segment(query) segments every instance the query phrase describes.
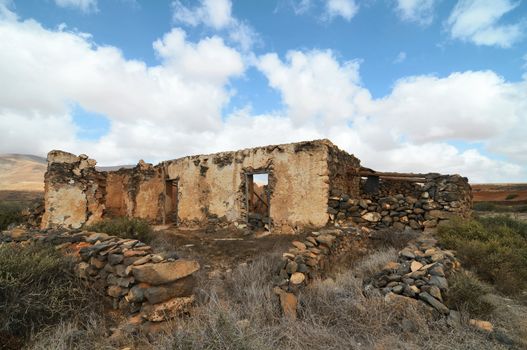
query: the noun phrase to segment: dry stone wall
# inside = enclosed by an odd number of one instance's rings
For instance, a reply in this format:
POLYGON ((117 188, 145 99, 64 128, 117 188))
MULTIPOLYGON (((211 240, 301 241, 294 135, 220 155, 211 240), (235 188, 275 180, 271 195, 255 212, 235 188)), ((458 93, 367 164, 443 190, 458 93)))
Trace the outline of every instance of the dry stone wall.
POLYGON ((429 174, 424 184, 399 181, 385 181, 378 193, 362 193, 360 199, 352 198, 347 194, 339 192, 333 192, 328 203, 328 212, 332 221, 337 224, 351 221, 357 224, 377 229, 392 227, 400 230, 409 229, 421 229, 435 227, 442 221, 457 216, 465 218, 470 215, 472 206, 472 195, 470 186, 467 179, 457 175, 447 175, 429 174))
POLYGON ((200 269, 198 261, 179 259, 175 252, 154 253, 151 247, 135 239, 125 239, 101 233, 83 231, 74 233, 69 231, 43 233, 39 232, 26 232, 16 229, 12 232, 6 231, 0 235, 0 244, 14 244, 38 242, 50 244, 75 259, 75 271, 77 275, 103 294, 113 308, 121 310, 124 314, 135 318, 135 323, 165 321, 188 311, 194 300, 195 279, 192 275, 200 269))

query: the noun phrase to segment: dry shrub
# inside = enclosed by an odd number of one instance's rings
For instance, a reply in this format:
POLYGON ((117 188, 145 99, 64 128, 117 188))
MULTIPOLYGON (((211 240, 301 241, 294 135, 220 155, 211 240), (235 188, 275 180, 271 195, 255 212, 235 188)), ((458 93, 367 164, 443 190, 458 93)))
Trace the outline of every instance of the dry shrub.
POLYGON ((486 301, 483 296, 491 291, 490 287, 482 283, 474 274, 467 271, 460 271, 449 275, 449 289, 447 295, 447 301, 449 308, 468 312, 472 317, 488 318, 494 309, 493 305, 486 301))
POLYGON ((146 220, 137 218, 121 217, 117 218, 113 218, 104 220, 89 226, 87 229, 91 231, 107 233, 108 234, 123 238, 127 238, 136 239, 147 243, 151 241, 153 237, 152 232, 152 228, 146 220))
POLYGON ((73 263, 69 258, 62 255, 52 247, 40 244, 18 245, 10 244, 0 246, 0 330, 4 336, 8 336, 12 339, 22 339, 45 326, 55 324, 66 318, 75 316, 94 306, 92 295, 73 274, 73 263))
POLYGON ((399 250, 403 248, 407 245, 409 241, 418 237, 420 233, 419 231, 404 229, 406 230, 399 230, 391 227, 372 232, 371 238, 373 239, 376 247, 381 248, 390 248, 392 247, 399 250))
POLYGON ((365 278, 374 274, 380 271, 388 262, 392 261, 396 261, 398 257, 398 253, 396 249, 392 248, 384 248, 376 251, 357 262, 354 268, 354 271, 358 277, 365 278))
POLYGON ((496 289, 506 294, 520 296, 527 291, 527 223, 516 220, 506 216, 497 216, 499 217, 481 218, 474 220, 451 220, 448 224, 440 226, 438 232, 441 243, 447 247, 457 251, 457 255, 465 267, 474 271, 481 279, 494 285, 496 289))
MULTIPOLYGON (((376 254, 357 264, 358 268, 339 274, 333 279, 314 281, 299 296, 299 318, 293 322, 281 316, 277 298, 272 292, 272 277, 276 270, 277 256, 264 256, 247 265, 239 266, 221 282, 202 282, 200 303, 192 312, 192 316, 174 321, 166 332, 156 335, 139 335, 134 338, 121 337, 121 346, 129 340, 138 349, 251 349, 260 350, 290 349, 294 350, 313 349, 414 349, 480 349, 485 348, 506 349, 485 335, 464 326, 455 329, 447 326, 444 318, 434 317, 420 302, 414 301, 388 304, 380 294, 364 295, 362 291, 363 280, 362 276, 394 258, 395 250, 391 249, 376 254)), ((40 337, 42 343, 34 345, 33 349, 45 349, 45 344, 63 344, 58 349, 67 348, 71 334, 77 334, 78 348, 119 349, 117 345, 101 338, 106 337, 99 331, 101 327, 67 328, 55 332, 51 340, 40 337), (63 334, 66 339, 55 339, 63 334), (95 338, 89 341, 88 336, 95 338)))

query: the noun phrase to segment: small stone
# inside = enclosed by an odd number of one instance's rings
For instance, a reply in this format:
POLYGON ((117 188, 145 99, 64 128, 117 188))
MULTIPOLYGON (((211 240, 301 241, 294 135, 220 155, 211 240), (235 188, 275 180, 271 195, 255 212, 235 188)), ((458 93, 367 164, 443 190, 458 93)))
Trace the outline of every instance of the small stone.
POLYGON ((108 263, 111 265, 115 265, 120 264, 123 260, 124 259, 123 255, 119 254, 109 254, 107 260, 108 258, 108 263))
POLYGON ((333 244, 336 238, 336 237, 330 234, 321 234, 315 238, 318 243, 324 244, 329 247, 331 247, 333 244))
POLYGON ((303 273, 299 272, 296 272, 292 274, 290 278, 291 283, 292 283, 295 285, 301 284, 305 280, 305 276, 303 273))
POLYGON ((430 294, 426 292, 422 292, 418 295, 420 299, 426 302, 439 312, 445 315, 448 315, 450 311, 445 305, 430 295, 430 294))
POLYGON ((399 252, 399 255, 408 259, 415 259, 415 255, 409 248, 405 248, 399 252))
POLYGON ((435 298, 439 300, 439 301, 443 301, 440 289, 436 286, 431 286, 428 292, 431 295, 435 298))
POLYGON ((132 257, 143 256, 148 253, 144 252, 146 251, 140 250, 128 250, 123 253, 123 254, 125 258, 128 257, 132 257))
POLYGON ((151 257, 148 255, 145 256, 139 259, 134 262, 133 261, 133 265, 141 265, 147 263, 151 260, 151 257))
POLYGON ((293 241, 292 244, 293 245, 298 249, 301 251, 307 250, 305 249, 307 248, 305 244, 299 241, 293 241))
POLYGON ((410 269, 413 273, 414 272, 421 269, 424 265, 423 264, 415 260, 411 262, 410 269))
POLYGON ((290 261, 286 266, 286 271, 288 274, 292 274, 296 272, 297 272, 298 266, 298 264, 294 261, 290 261))
POLYGON ((285 317, 290 320, 295 320, 297 317, 297 298, 293 293, 283 292, 279 294, 279 295, 281 307, 285 317))
POLYGON ((361 216, 361 218, 369 222, 379 222, 382 218, 381 214, 376 212, 367 212, 367 213, 361 216))
POLYGON ((98 269, 102 269, 106 264, 106 262, 98 259, 94 257, 91 257, 90 260, 90 265, 98 269))
POLYGON ((469 322, 470 325, 482 331, 490 333, 493 332, 493 328, 494 330, 492 323, 486 321, 474 319, 470 319, 469 322))
POLYGON ((122 295, 126 294, 127 290, 126 291, 122 288, 119 286, 113 285, 108 288, 107 293, 110 296, 116 298, 120 297, 122 295))
POLYGON ((391 261, 387 263, 383 268, 384 271, 388 271, 397 270, 401 267, 401 264, 394 261, 391 261))
POLYGON ((440 290, 444 290, 443 291, 448 289, 448 281, 443 277, 432 275, 430 278, 429 284, 439 287, 440 290))
POLYGON ((401 294, 403 292, 404 288, 404 286, 402 285, 396 285, 396 286, 392 288, 392 292, 396 294, 401 294))

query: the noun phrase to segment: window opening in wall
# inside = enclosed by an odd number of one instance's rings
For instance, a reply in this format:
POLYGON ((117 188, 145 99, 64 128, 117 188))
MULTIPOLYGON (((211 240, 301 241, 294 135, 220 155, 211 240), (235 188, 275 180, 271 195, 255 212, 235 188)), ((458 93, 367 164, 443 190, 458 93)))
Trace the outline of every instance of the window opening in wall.
POLYGON ((251 228, 258 231, 271 231, 270 208, 269 175, 268 173, 263 172, 261 173, 246 174, 247 192, 248 223, 251 228))
POLYGON ((178 224, 178 180, 177 179, 173 180, 166 180, 166 192, 167 204, 166 223, 172 223, 176 225, 178 224))

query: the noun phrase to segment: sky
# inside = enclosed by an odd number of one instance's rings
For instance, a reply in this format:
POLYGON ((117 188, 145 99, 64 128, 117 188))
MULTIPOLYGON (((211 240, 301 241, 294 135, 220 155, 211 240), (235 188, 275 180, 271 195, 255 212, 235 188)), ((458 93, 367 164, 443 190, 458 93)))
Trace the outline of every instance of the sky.
POLYGON ((163 1, 115 0, 0 0, 0 153, 24 153, 44 156, 52 149, 88 154, 101 165, 134 164, 140 159, 153 163, 182 156, 325 138, 361 159, 361 165, 381 171, 459 173, 473 182, 527 182, 527 0, 185 0, 163 1))

